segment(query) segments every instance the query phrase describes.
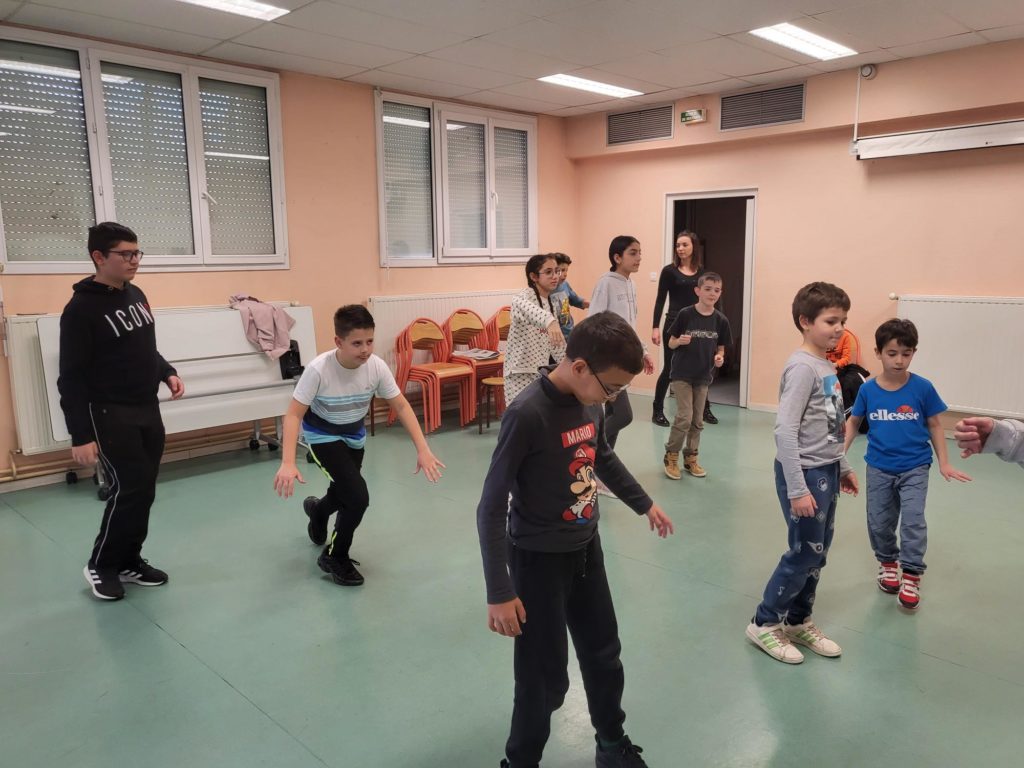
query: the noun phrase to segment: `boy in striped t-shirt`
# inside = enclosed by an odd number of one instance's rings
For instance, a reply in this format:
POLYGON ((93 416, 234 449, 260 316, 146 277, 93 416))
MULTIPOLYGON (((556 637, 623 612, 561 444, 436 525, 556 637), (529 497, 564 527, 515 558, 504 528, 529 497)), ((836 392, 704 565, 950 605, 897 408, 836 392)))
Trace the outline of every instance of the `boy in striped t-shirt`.
POLYGON ((338 309, 334 317, 336 349, 318 355, 305 369, 295 389, 284 423, 281 464, 274 480, 274 487, 279 496, 286 498, 292 495, 295 480, 305 483, 296 465, 296 448, 300 430, 313 458, 331 481, 325 497, 308 496, 302 504, 309 520, 307 532, 314 544, 326 546, 316 562, 338 585, 357 586, 365 581, 348 554, 354 534, 369 503, 368 487, 361 474, 366 434, 364 420, 374 396, 386 399, 411 437, 417 450, 416 472, 422 471, 431 482, 437 482, 444 466, 431 452, 412 409, 398 387, 387 364, 373 353, 374 319, 362 305, 347 305, 338 309), (330 516, 337 511, 335 529, 328 544, 327 527, 330 516))

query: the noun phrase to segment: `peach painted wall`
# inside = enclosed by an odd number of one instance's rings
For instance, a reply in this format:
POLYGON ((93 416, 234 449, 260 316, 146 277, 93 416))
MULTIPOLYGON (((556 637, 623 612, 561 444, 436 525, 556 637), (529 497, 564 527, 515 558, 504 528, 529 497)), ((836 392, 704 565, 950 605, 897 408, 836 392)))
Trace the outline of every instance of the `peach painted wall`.
MULTIPOLYGON (((137 282, 156 307, 226 303, 231 294, 243 291, 267 300, 296 300, 314 307, 318 343, 322 350, 331 342, 331 314, 340 303, 363 302, 371 295, 469 290, 516 287, 523 283, 522 266, 478 266, 381 270, 380 266, 373 92, 369 86, 285 72, 281 78, 281 91, 290 269, 286 271, 266 271, 141 274, 137 282)), ((566 158, 563 120, 541 117, 538 130, 539 244, 542 250, 575 251, 575 190, 572 165, 566 158)), ((59 312, 71 295, 70 286, 82 276, 62 275, 0 275, 6 314, 59 312)), ((0 470, 9 468, 9 451, 17 447, 6 357, 0 363, 0 470)))
MULTIPOLYGON (((584 294, 607 267, 607 244, 612 236, 625 232, 640 238, 645 257, 637 281, 642 329, 651 321, 656 285, 647 278, 664 260, 666 194, 752 188, 757 190, 756 232, 753 276, 749 404, 774 407, 781 364, 800 341, 788 309, 796 289, 813 279, 836 282, 851 294, 850 325, 861 338, 869 341, 876 325, 896 312, 888 292, 978 295, 1024 295, 1024 275, 1017 222, 1024 199, 1024 146, 859 162, 849 155, 855 76, 847 71, 809 80, 806 124, 720 134, 712 123, 677 130, 675 139, 610 150, 605 147, 603 115, 568 119, 567 146, 576 163, 580 254, 574 261, 575 287, 584 294)), ((862 111, 876 127, 914 118, 936 126, 984 121, 992 117, 1024 117, 1024 80, 1007 74, 1024 71, 1024 42, 1014 41, 881 66, 877 79, 865 83, 862 111)), ((718 105, 715 99, 679 101, 678 108, 718 105)), ((639 377, 636 389, 653 389, 653 377, 639 377)), ((921 344, 941 344, 943 340, 923 338, 921 344)))

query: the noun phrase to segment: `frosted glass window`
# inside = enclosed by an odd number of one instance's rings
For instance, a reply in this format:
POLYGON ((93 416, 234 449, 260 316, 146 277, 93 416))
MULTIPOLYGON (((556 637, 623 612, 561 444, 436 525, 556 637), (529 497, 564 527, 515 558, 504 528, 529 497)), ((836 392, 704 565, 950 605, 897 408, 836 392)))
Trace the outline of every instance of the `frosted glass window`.
POLYGON ((487 218, 486 194, 485 125, 449 119, 446 124, 448 196, 449 246, 453 248, 484 248, 488 247, 486 230, 487 218))
POLYGON ((213 255, 255 255, 276 253, 266 88, 257 86, 199 78, 206 182, 213 255))
POLYGON ((116 219, 140 233, 148 252, 163 255, 186 255, 195 253, 193 236, 191 198, 181 78, 179 74, 104 62, 101 70, 116 219))
POLYGON ((0 207, 9 262, 87 261, 86 230, 96 222, 82 84, 77 52, 0 39, 0 207))
POLYGON ((387 254, 388 259, 433 259, 433 185, 431 165, 431 108, 388 102, 384 102, 382 131, 387 254))
POLYGON ((528 131, 495 126, 494 133, 494 175, 497 207, 496 205, 496 248, 526 248, 529 244, 529 189, 528 166, 528 131))

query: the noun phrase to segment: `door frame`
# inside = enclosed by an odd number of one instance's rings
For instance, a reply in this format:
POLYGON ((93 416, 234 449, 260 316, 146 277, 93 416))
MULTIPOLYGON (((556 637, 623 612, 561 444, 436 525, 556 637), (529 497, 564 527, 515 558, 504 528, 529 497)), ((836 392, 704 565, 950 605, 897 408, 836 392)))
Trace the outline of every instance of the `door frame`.
POLYGON ((750 345, 752 335, 752 291, 755 273, 754 245, 756 230, 756 213, 758 192, 756 188, 665 193, 665 201, 663 227, 665 234, 665 245, 663 254, 663 265, 671 264, 675 238, 674 225, 674 204, 679 201, 725 198, 748 198, 746 206, 744 249, 744 275, 742 333, 740 356, 739 407, 748 407, 749 383, 750 345))

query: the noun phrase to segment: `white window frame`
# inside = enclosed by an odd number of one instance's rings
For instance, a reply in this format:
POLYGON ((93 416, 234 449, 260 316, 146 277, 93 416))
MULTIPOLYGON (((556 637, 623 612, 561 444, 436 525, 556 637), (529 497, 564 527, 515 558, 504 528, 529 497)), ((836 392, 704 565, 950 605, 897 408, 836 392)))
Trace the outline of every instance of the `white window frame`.
MULTIPOLYGON (((279 78, 278 74, 231 65, 212 65, 190 57, 149 51, 115 44, 99 43, 71 36, 11 27, 1 27, 0 38, 73 51, 79 56, 96 221, 116 220, 100 63, 104 61, 175 73, 181 75, 192 210, 194 255, 147 254, 141 265, 144 272, 186 272, 289 269, 279 78), (268 143, 271 159, 271 187, 275 249, 274 254, 232 255, 212 255, 203 156, 203 140, 199 96, 199 77, 258 86, 266 89, 267 101, 268 143)), ((8 260, 2 213, 0 209, 0 269, 6 274, 88 274, 95 270, 87 255, 84 231, 81 257, 62 261, 33 262, 8 260)), ((145 234, 141 232, 141 246, 145 251, 145 234)))
POLYGON ((502 263, 522 263, 537 252, 538 229, 537 138, 537 121, 535 117, 410 96, 378 90, 375 100, 380 238, 380 263, 382 267, 404 268, 409 267, 471 265, 502 263), (384 101, 430 108, 432 129, 431 162, 434 210, 433 233, 433 259, 394 259, 389 257, 384 186, 383 107, 384 101), (448 183, 447 164, 447 123, 449 119, 483 124, 485 128, 486 193, 485 197, 487 244, 482 248, 450 248, 450 220, 447 202, 448 183), (497 196, 495 192, 494 161, 494 129, 499 127, 525 131, 527 136, 528 214, 528 243, 524 248, 496 248, 497 196))

